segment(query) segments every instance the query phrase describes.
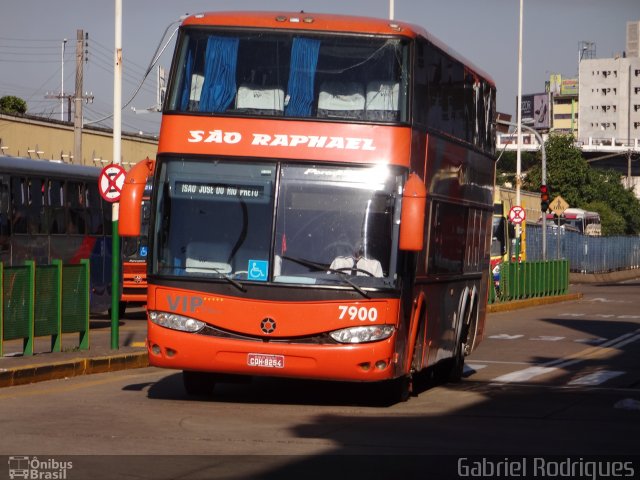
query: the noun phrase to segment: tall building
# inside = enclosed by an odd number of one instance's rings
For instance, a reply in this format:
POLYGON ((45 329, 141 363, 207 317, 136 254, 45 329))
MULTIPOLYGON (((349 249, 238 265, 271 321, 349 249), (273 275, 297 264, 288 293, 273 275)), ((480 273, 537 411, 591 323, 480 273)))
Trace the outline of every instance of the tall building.
POLYGON ((627 22, 626 49, 626 56, 634 58, 635 57, 640 57, 640 21, 634 21, 630 22, 627 22))
POLYGON ((578 92, 578 80, 574 78, 564 78, 558 74, 552 74, 550 77, 549 88, 552 98, 552 116, 551 131, 558 133, 569 134, 577 138, 578 134, 579 103, 578 92))
MULTIPOLYGON (((623 145, 634 142, 634 139, 640 138, 640 56, 630 57, 619 56, 614 58, 584 60, 580 62, 579 71, 579 92, 580 96, 579 111, 579 123, 578 140, 588 144, 590 137, 594 143, 623 145)), ((640 22, 635 22, 637 26, 640 22)))

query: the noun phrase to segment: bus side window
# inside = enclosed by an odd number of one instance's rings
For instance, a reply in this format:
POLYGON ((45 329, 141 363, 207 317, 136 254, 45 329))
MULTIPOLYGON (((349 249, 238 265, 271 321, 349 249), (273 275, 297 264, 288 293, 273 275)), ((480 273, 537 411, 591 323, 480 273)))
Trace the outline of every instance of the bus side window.
POLYGON ((100 235, 104 233, 104 221, 101 198, 98 191, 97 185, 91 184, 87 186, 86 196, 87 196, 88 215, 90 224, 89 229, 90 234, 100 235))
POLYGON ((45 200, 46 208, 48 212, 49 230, 50 234, 61 234, 65 233, 64 196, 63 183, 57 180, 48 180, 46 187, 46 196, 45 200))
MULTIPOLYGON (((5 179, 0 176, 0 252, 4 252, 8 250, 10 245, 9 240, 10 230, 9 211, 10 213, 9 197, 10 199, 9 190, 9 186, 5 179)), ((3 255, 0 259, 0 261, 6 261, 3 255)))
POLYGON ((68 214, 67 233, 87 234, 86 208, 85 187, 84 183, 73 182, 67 182, 67 202, 68 214))
POLYGON ((11 209, 11 221, 12 233, 27 233, 27 202, 26 179, 18 177, 13 177, 11 181, 12 202, 11 209))
POLYGON ((44 214, 44 204, 43 200, 44 186, 44 180, 39 178, 32 178, 27 181, 27 214, 28 232, 31 234, 44 233, 48 233, 48 226, 44 214))

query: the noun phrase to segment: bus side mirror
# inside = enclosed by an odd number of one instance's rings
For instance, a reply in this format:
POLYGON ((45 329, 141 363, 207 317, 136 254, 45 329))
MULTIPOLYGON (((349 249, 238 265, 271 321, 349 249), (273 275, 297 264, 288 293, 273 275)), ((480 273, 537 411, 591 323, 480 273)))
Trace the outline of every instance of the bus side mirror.
POLYGON ((148 177, 153 174, 155 162, 149 158, 137 163, 126 175, 120 198, 118 229, 119 235, 125 237, 134 237, 140 235, 141 225, 141 209, 144 190, 148 177))
POLYGON ((424 227, 426 203, 426 188, 419 176, 411 173, 404 187, 402 205, 399 248, 406 251, 422 251, 424 243, 424 227))
POLYGON ((507 222, 508 236, 509 239, 513 239, 516 238, 516 234, 515 227, 511 222, 507 222))

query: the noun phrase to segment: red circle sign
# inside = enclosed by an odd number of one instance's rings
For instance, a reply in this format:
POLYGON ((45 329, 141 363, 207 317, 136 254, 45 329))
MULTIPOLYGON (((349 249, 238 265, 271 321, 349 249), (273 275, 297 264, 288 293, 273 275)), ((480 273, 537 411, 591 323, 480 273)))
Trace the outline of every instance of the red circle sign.
POLYGON ((512 223, 516 224, 520 224, 524 222, 526 218, 525 210, 520 206, 514 206, 510 209, 509 214, 509 219, 512 223))
POLYGON ((100 173, 98 183, 99 191, 104 200, 111 202, 116 202, 119 200, 124 182, 125 182, 126 172, 123 167, 117 164, 111 164, 104 167, 100 173))

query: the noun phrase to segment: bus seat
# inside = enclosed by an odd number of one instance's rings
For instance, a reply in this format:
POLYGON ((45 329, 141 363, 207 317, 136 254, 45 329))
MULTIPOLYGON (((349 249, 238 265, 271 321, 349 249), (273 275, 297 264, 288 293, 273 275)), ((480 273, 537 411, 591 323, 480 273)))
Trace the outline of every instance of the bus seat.
POLYGON ((395 82, 376 81, 372 81, 367 84, 366 99, 366 120, 391 121, 397 121, 399 118, 399 83, 395 82))
POLYGON ((241 113, 248 113, 260 115, 282 115, 284 108, 284 93, 283 89, 275 87, 265 87, 248 84, 243 84, 238 89, 236 100, 236 110, 241 113))
POLYGON ((216 245, 204 242, 192 242, 187 245, 186 254, 185 269, 187 273, 216 273, 227 274, 231 272, 231 267, 228 263, 210 260, 212 256, 222 257, 217 251, 216 245))
MULTIPOLYGON (((379 260, 362 257, 357 260, 356 266, 360 271, 355 272, 357 276, 363 276, 367 275, 365 271, 370 273, 375 277, 379 278, 383 277, 383 269, 379 260)), ((355 258, 351 257, 339 256, 332 261, 329 268, 333 270, 339 270, 349 274, 349 269, 353 268, 355 258)))
POLYGON ((344 118, 363 119, 365 106, 364 86, 357 82, 342 82, 330 81, 321 83, 318 101, 317 117, 332 118, 344 118))

